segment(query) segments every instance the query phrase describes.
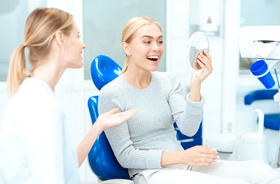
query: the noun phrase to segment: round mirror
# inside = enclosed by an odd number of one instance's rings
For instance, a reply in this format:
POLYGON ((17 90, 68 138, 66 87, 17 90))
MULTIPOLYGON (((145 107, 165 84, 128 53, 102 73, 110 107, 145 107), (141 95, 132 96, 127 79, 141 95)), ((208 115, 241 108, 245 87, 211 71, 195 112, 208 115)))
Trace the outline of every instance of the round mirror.
POLYGON ((196 32, 192 34, 188 41, 186 52, 187 50, 186 57, 187 55, 186 60, 187 70, 192 72, 198 75, 202 72, 202 69, 195 69, 194 67, 197 57, 198 53, 199 53, 203 50, 207 50, 205 51, 209 52, 209 40, 206 34, 202 32, 196 32))

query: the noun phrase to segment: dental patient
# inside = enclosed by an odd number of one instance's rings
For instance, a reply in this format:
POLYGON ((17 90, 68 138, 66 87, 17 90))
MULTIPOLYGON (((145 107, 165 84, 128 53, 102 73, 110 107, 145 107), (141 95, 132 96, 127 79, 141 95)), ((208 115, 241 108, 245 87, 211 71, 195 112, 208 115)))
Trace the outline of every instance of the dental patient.
POLYGON ((215 150, 207 146, 195 146, 184 150, 176 137, 176 132, 173 127, 173 123, 176 122, 181 132, 188 136, 192 136, 197 132, 203 117, 203 108, 205 100, 200 91, 203 82, 213 71, 211 55, 207 51, 203 51, 198 54, 194 68, 197 69, 203 69, 201 75, 192 74, 190 81, 190 91, 185 95, 178 78, 174 75, 170 73, 157 71, 158 65, 164 52, 164 45, 161 25, 156 21, 148 17, 136 17, 129 20, 123 29, 121 43, 126 59, 121 75, 101 89, 99 97, 99 112, 104 113, 113 108, 117 108, 123 111, 131 109, 137 109, 140 111, 134 116, 123 123, 114 127, 105 130, 106 135, 118 161, 124 168, 128 168, 129 174, 136 184, 237 184, 259 183, 260 184, 273 184, 280 183, 280 174, 264 162, 256 160, 248 161, 228 161, 220 160, 215 150))

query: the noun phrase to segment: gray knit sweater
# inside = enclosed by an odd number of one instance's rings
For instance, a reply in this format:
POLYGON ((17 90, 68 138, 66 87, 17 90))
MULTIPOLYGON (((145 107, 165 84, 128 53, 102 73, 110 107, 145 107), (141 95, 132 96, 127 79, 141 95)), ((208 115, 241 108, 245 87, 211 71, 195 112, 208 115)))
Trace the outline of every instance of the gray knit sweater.
POLYGON ((146 169, 150 169, 161 168, 161 157, 163 151, 169 151, 182 150, 180 143, 176 138, 176 132, 173 127, 173 122, 176 122, 181 132, 186 135, 191 136, 197 132, 203 115, 204 98, 198 102, 192 102, 187 95, 187 99, 182 92, 181 84, 178 79, 171 74, 164 72, 152 72, 152 79, 150 85, 144 89, 138 89, 129 84, 121 75, 101 89, 99 99, 99 104, 98 109, 100 114, 108 111, 114 108, 118 108, 122 111, 133 109, 137 109, 140 111, 135 116, 118 126, 109 129, 105 131, 106 135, 116 157, 118 161, 124 168, 128 168, 130 177, 146 169))

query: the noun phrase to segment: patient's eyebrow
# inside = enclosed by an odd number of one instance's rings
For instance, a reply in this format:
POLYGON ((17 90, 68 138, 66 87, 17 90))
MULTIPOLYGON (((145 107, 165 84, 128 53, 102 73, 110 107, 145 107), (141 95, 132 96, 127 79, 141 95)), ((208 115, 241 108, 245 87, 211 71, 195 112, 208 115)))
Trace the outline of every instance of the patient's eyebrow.
MULTIPOLYGON (((146 37, 151 38, 153 38, 153 36, 147 35, 143 35, 141 38, 141 39, 146 37)), ((157 39, 163 38, 163 36, 161 35, 157 37, 159 38, 157 39)))

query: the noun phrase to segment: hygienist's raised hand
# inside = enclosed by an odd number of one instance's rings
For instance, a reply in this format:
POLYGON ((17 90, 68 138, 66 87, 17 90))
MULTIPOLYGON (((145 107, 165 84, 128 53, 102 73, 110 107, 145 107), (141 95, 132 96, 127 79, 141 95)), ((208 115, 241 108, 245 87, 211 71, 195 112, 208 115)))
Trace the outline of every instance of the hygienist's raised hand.
POLYGON ((208 146, 195 146, 188 149, 180 151, 167 152, 163 152, 162 155, 161 166, 167 166, 177 164, 185 164, 191 166, 209 166, 219 158, 216 150, 212 149, 208 146))
POLYGON ((132 117, 137 113, 138 113, 138 110, 132 109, 127 111, 121 112, 119 112, 119 109, 115 108, 117 109, 113 109, 110 111, 99 115, 99 116, 94 124, 92 125, 91 129, 85 137, 77 147, 78 161, 79 167, 83 163, 96 139, 102 132, 103 131, 107 129, 120 124, 132 117))
POLYGON ((119 112, 119 109, 115 108, 108 112, 104 113, 100 115, 99 116, 95 123, 99 125, 101 129, 101 130, 105 130, 114 126, 118 125, 134 116, 134 115, 138 113, 138 110, 134 109, 128 110, 123 112, 119 112))

